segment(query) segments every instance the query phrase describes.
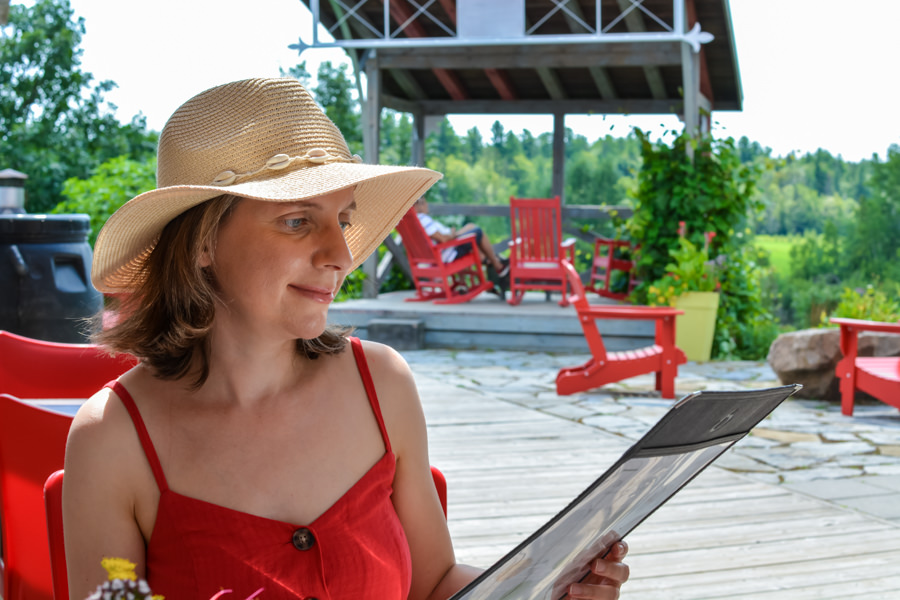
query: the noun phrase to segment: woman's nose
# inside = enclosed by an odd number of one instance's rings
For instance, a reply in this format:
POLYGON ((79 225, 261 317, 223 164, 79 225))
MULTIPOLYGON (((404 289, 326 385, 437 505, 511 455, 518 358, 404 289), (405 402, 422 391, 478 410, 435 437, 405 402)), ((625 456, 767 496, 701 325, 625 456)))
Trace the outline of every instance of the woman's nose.
POLYGON ((353 261, 353 257, 346 240, 343 230, 339 223, 322 230, 319 249, 316 253, 316 265, 325 268, 332 268, 337 270, 348 271, 353 261))

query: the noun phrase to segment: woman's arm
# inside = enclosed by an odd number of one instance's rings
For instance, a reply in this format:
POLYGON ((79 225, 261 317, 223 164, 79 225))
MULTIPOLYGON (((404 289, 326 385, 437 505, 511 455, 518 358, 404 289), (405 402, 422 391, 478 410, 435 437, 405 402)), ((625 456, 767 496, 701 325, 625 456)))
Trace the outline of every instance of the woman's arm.
MULTIPOLYGON (((85 598, 107 578, 100 560, 105 557, 125 558, 137 564, 136 574, 143 578, 145 571, 145 544, 136 516, 137 482, 150 471, 125 408, 109 390, 103 390, 86 402, 75 417, 67 442, 62 498, 65 546, 70 596, 73 600, 85 598)), ((154 494, 155 485, 148 493, 154 494)))
MULTIPOLYGON (((481 570, 456 562, 449 534, 430 471, 424 415, 411 371, 401 356, 387 346, 364 342, 366 354, 397 462, 393 493, 393 501, 407 536, 412 556, 413 574, 410 600, 445 600, 477 577, 481 570)), ((569 593, 573 599, 613 599, 619 597, 619 589, 629 576, 629 567, 621 562, 627 552, 627 544, 620 542, 614 546, 605 559, 598 557, 591 564, 592 573, 579 584, 573 584, 569 593)), ((452 490, 452 481, 447 484, 452 490)))
POLYGON ((413 600, 444 600, 475 578, 480 571, 474 568, 457 564, 446 522, 431 475, 424 415, 411 371, 402 356, 384 345, 365 342, 364 346, 392 446, 397 459, 397 466, 393 489, 393 501, 407 537, 412 557, 412 586, 409 598, 413 600))

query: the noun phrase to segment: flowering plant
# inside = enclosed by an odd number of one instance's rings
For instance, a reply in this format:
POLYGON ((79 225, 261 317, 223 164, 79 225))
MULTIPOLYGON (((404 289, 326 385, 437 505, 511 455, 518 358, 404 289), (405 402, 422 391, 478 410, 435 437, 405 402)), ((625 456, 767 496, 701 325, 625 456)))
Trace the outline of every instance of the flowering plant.
MULTIPOLYGON (((86 600, 164 600, 164 596, 152 594, 148 584, 145 580, 137 578, 135 571, 136 564, 126 559, 118 558, 102 558, 101 563, 108 574, 108 580, 99 586, 86 600)), ((223 589, 210 598, 210 600, 219 600, 224 596, 233 592, 229 589, 223 589)), ((258 598, 265 589, 261 588, 246 598, 246 600, 252 600, 258 598)))
POLYGON ((149 586, 145 580, 137 578, 134 570, 136 565, 126 559, 118 558, 103 558, 101 563, 108 574, 108 580, 101 584, 86 600, 124 600, 128 599, 141 600, 163 600, 163 596, 152 594, 149 586))
POLYGON ((694 291, 718 291, 720 287, 718 274, 724 263, 726 256, 720 255, 714 259, 710 259, 709 251, 712 240, 715 236, 715 232, 705 232, 704 237, 704 245, 700 248, 686 238, 685 221, 679 221, 678 247, 670 250, 669 255, 670 261, 666 266, 666 274, 648 287, 648 303, 652 305, 673 305, 676 297, 684 293, 694 291))

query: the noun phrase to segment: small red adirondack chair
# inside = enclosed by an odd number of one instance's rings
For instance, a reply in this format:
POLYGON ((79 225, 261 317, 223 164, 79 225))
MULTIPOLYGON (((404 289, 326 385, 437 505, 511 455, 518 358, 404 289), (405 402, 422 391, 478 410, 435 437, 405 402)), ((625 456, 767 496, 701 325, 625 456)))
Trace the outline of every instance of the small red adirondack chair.
POLYGON ((900 408, 900 357, 887 357, 883 356, 863 357, 858 356, 858 335, 860 331, 874 331, 900 334, 900 323, 894 323, 842 318, 831 318, 831 322, 840 326, 840 348, 844 356, 836 365, 836 375, 838 379, 841 393, 842 414, 849 416, 853 415, 855 392, 860 390, 889 405, 900 408))
POLYGON ((556 378, 557 391, 558 395, 567 395, 600 387, 606 384, 647 373, 656 373, 655 387, 663 398, 675 398, 674 382, 680 364, 687 362, 684 352, 675 345, 675 317, 684 312, 674 308, 625 305, 605 306, 589 305, 579 275, 570 262, 564 261, 563 265, 573 292, 570 299, 574 305, 592 356, 589 360, 581 366, 561 369, 556 378), (603 318, 611 319, 655 320, 655 344, 641 349, 615 352, 607 352, 595 320, 603 318))
POLYGON ((538 199, 510 198, 510 220, 511 226, 509 288, 510 292, 509 304, 516 305, 521 302, 525 291, 530 290, 559 291, 561 295, 560 306, 568 306, 567 277, 562 265, 564 259, 574 263, 574 239, 562 239, 561 220, 561 203, 558 196, 550 199, 538 199))
POLYGON ((416 291, 416 295, 405 300, 410 301, 425 301, 432 300, 437 304, 454 304, 468 301, 484 291, 489 291, 494 284, 485 277, 479 251, 474 237, 457 239, 435 244, 426 233, 413 207, 403 217, 396 228, 402 238, 402 243, 406 252, 416 291), (471 245, 471 252, 449 263, 445 263, 442 259, 443 249, 471 245))
POLYGON ((594 253, 591 265, 590 278, 586 290, 607 298, 622 300, 626 298, 638 283, 634 277, 635 262, 629 259, 619 258, 615 256, 617 249, 632 249, 631 243, 626 240, 617 240, 599 237, 594 242, 594 253), (613 275, 614 271, 620 271, 627 279, 627 284, 624 291, 612 291, 613 275))

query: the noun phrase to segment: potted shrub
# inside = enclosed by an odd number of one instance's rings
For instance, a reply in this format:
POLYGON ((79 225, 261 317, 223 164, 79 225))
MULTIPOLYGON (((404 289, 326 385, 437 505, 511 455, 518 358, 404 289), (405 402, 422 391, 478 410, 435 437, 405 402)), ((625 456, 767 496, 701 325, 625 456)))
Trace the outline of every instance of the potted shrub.
POLYGON ((652 305, 669 305, 683 310, 684 314, 676 318, 676 345, 683 350, 689 360, 706 361, 710 359, 719 302, 719 272, 725 259, 723 254, 712 260, 709 256, 710 242, 716 233, 710 232, 704 233, 704 243, 702 247, 697 246, 686 237, 685 224, 682 220, 679 224, 678 246, 669 252, 670 261, 666 266, 666 274, 648 286, 648 303, 652 305))

